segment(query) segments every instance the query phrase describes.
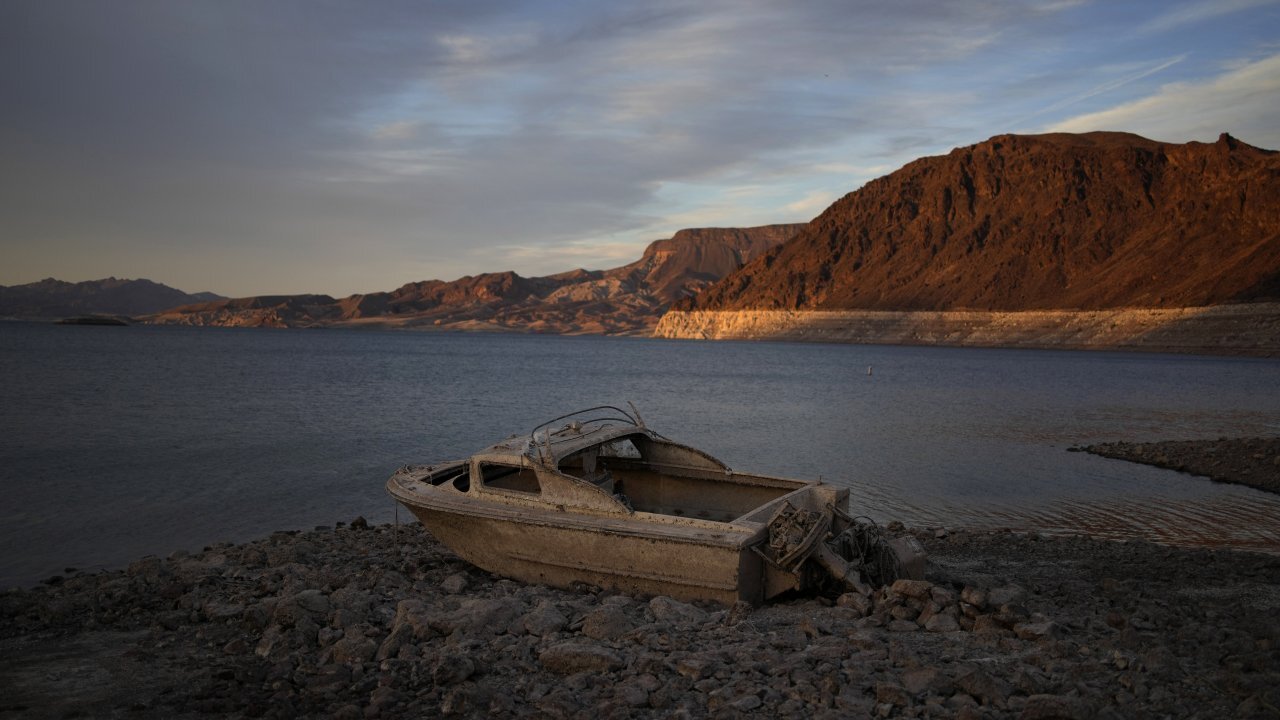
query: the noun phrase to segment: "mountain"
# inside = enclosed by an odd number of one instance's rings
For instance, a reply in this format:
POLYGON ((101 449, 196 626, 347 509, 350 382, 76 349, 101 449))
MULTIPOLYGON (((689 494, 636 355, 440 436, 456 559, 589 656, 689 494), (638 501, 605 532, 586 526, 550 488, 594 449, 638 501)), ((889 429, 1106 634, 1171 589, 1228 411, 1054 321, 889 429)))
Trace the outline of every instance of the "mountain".
POLYGON ((99 280, 72 283, 49 278, 37 282, 13 286, 0 286, 0 317, 43 319, 97 314, 133 316, 153 313, 177 305, 221 299, 219 295, 207 292, 191 294, 145 279, 130 280, 111 277, 99 280))
POLYGON ((347 326, 379 326, 498 330, 561 333, 633 334, 650 331, 664 311, 676 300, 695 294, 789 237, 804 225, 772 225, 752 228, 709 228, 681 230, 669 239, 652 242, 637 261, 611 270, 574 270, 550 276, 527 278, 512 272, 487 273, 448 281, 433 280, 409 283, 393 291, 354 295, 339 299, 323 295, 253 297, 191 304, 155 313, 144 321, 160 324, 290 327, 347 326))
POLYGON ((1004 135, 939 156, 920 159, 841 198, 784 244, 767 251, 704 292, 677 304, 677 310, 818 310, 955 311, 1096 310, 1112 308, 1182 308, 1280 299, 1280 154, 1248 145, 1224 134, 1214 143, 1169 144, 1125 133, 1099 132, 1082 134, 1004 135))

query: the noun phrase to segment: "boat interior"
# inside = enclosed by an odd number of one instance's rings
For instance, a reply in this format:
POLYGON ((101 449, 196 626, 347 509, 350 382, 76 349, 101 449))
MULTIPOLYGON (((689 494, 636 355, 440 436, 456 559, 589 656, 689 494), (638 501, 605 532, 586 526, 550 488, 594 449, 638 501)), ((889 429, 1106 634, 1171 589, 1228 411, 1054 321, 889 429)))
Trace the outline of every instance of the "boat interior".
MULTIPOLYGON (((804 486, 798 481, 732 473, 712 459, 684 446, 652 440, 642 434, 623 438, 577 452, 562 459, 556 468, 560 473, 589 482, 616 497, 638 512, 693 518, 717 522, 731 522, 757 510, 762 506, 804 486)), ((543 488, 535 468, 480 461, 476 463, 476 474, 485 489, 540 496, 543 488)), ((475 478, 469 463, 444 468, 430 478, 435 486, 449 486, 460 492, 468 492, 475 478)))
MULTIPOLYGON (((529 444, 544 467, 530 466, 522 453, 515 453, 510 462, 502 462, 503 456, 479 458, 438 468, 430 477, 430 483, 468 494, 477 482, 485 490, 566 504, 556 485, 558 476, 567 476, 592 484, 636 512, 728 523, 742 519, 766 521, 759 516, 763 507, 809 484, 801 481, 735 473, 718 460, 698 450, 671 441, 645 428, 638 417, 614 407, 604 406, 547 422, 529 435, 529 444), (558 421, 601 410, 608 411, 608 416, 591 416, 559 426, 558 421), (634 426, 635 432, 617 433, 619 425, 624 431, 634 426)), ((499 444, 504 451, 513 448, 499 444)))

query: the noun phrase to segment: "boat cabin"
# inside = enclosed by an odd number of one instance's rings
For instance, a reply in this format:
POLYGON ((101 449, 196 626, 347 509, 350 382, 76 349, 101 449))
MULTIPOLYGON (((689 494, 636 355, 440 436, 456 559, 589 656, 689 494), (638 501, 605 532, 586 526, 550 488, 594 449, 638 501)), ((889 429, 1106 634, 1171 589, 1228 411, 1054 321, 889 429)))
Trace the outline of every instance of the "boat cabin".
POLYGON ((432 485, 447 485, 473 497, 567 507, 600 513, 628 515, 642 513, 721 523, 732 522, 782 496, 808 485, 802 481, 736 474, 721 461, 694 448, 676 443, 645 427, 638 418, 616 408, 602 407, 560 418, 538 427, 527 436, 511 437, 432 477, 432 485), (613 411, 618 415, 591 415, 592 411, 613 411))

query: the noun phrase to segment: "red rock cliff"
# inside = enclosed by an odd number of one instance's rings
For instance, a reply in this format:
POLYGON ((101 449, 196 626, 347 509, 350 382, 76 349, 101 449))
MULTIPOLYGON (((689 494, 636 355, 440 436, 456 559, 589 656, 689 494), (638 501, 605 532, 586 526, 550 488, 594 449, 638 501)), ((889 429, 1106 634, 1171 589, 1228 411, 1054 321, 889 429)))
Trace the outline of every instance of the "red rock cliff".
POLYGON ((820 309, 949 310, 1097 309, 1119 307, 1186 307, 1280 298, 1280 155, 1245 144, 1225 134, 1215 143, 1167 144, 1124 133, 1083 134, 1005 135, 940 156, 920 159, 843 197, 786 243, 767 252, 693 299, 679 304, 680 309, 820 309))

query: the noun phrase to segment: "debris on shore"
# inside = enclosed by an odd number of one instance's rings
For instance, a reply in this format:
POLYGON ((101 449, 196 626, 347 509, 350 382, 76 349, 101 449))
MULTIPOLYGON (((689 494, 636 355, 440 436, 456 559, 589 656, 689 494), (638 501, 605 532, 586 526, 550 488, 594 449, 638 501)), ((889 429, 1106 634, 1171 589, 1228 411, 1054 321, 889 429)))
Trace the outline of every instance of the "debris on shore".
POLYGON ((1230 438, 1222 437, 1215 440, 1165 441, 1144 443, 1114 442, 1091 445, 1073 449, 1105 457, 1146 464, 1191 474, 1204 476, 1219 482, 1238 484, 1269 492, 1280 493, 1280 437, 1230 438))
POLYGON ((683 603, 666 597, 632 597, 594 589, 560 590, 495 578, 454 557, 418 525, 371 527, 359 519, 349 526, 276 534, 258 541, 140 560, 123 570, 50 579, 37 588, 0 593, 0 718, 95 716, 198 718, 208 716, 373 718, 406 716, 573 717, 829 717, 1016 718, 1274 717, 1280 697, 1280 556, 1003 532, 915 531, 931 557, 925 580, 902 580, 868 594, 795 598, 758 608, 683 603))

